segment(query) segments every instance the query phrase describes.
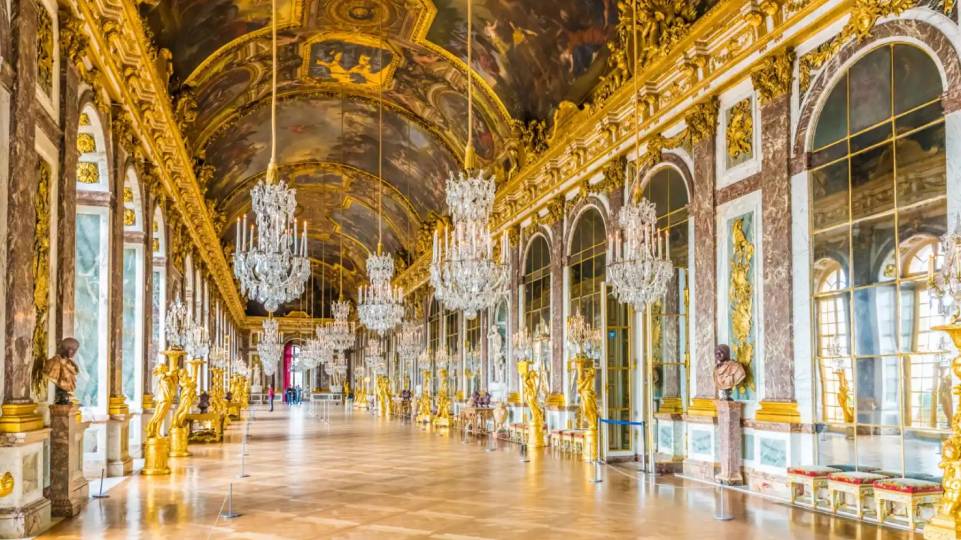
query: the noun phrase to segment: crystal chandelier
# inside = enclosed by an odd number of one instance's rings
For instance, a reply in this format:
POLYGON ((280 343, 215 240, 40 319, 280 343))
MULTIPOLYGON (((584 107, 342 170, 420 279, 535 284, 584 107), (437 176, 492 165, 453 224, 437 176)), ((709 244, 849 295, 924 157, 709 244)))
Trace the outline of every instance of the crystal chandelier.
POLYGON ((951 316, 951 323, 957 323, 961 317, 961 220, 953 233, 947 233, 941 237, 940 254, 936 250, 929 260, 929 274, 928 279, 931 295, 939 301, 945 307, 945 298, 952 307, 951 316))
MULTIPOLYGON (((620 303, 631 304, 636 310, 642 310, 652 302, 663 297, 666 292, 673 270, 667 249, 667 232, 661 237, 657 230, 656 205, 643 197, 637 202, 631 201, 629 196, 628 201, 619 212, 618 223, 620 230, 616 230, 608 242, 606 279, 620 303)), ((639 146, 640 142, 639 130, 640 120, 638 100, 634 102, 635 155, 640 156, 639 146)), ((634 42, 634 65, 638 63, 638 43, 634 42)), ((638 77, 633 77, 634 95, 638 95, 638 77)), ((634 185, 639 190, 641 178, 636 174, 634 185)), ((636 173, 640 173, 640 168, 636 166, 636 173)))
POLYGON ((256 228, 252 223, 248 232, 246 215, 236 223, 236 250, 233 257, 233 267, 243 295, 262 304, 269 314, 275 312, 282 303, 292 300, 303 294, 306 281, 309 275, 309 264, 307 256, 307 227, 305 221, 301 231, 294 216, 296 208, 296 190, 289 188, 284 180, 279 180, 276 162, 277 25, 275 4, 272 9, 272 23, 273 83, 271 93, 271 156, 265 177, 251 191, 252 205, 256 221, 256 228))
POLYGON ((532 360, 533 352, 533 342, 529 333, 525 327, 522 327, 519 331, 515 332, 512 337, 512 356, 516 362, 532 360))
POLYGON ((365 358, 368 366, 377 374, 386 374, 386 362, 384 356, 384 348, 380 339, 374 339, 376 340, 369 341, 367 345, 366 357, 365 358))
POLYGON ((415 321, 405 321, 397 337, 397 351, 400 358, 406 362, 415 360, 423 349, 423 332, 422 326, 415 321))
POLYGON ((257 345, 257 350, 261 360, 263 371, 266 376, 272 376, 276 371, 276 367, 281 359, 283 346, 279 333, 279 324, 277 320, 272 318, 267 318, 263 324, 263 332, 260 340, 257 345))
POLYGON ((187 344, 189 332, 192 324, 188 312, 187 307, 178 294, 174 302, 170 303, 167 309, 165 326, 167 346, 172 349, 183 350, 187 344))
POLYGON ((248 376, 249 372, 247 365, 242 358, 239 357, 234 359, 231 365, 231 372, 234 374, 239 375, 244 377, 248 376))
POLYGON ((382 336, 399 324, 404 314, 403 303, 403 289, 394 287, 391 282, 394 272, 393 259, 388 255, 381 254, 378 246, 378 253, 367 258, 367 270, 370 281, 369 285, 360 287, 358 291, 358 311, 361 322, 369 329, 382 336))
MULTIPOLYGON (((463 311, 466 319, 473 319, 478 312, 493 305, 507 289, 508 271, 502 250, 500 261, 494 261, 492 235, 489 229, 489 222, 493 207, 495 188, 494 178, 474 167, 473 130, 473 101, 472 78, 468 76, 468 109, 467 138, 463 171, 451 172, 446 185, 447 192, 446 199, 453 222, 453 229, 444 231, 443 239, 439 239, 436 230, 433 241, 433 253, 430 268, 430 281, 439 302, 449 309, 463 311)), ((467 65, 471 65, 472 51, 472 3, 468 0, 467 31, 467 65)))
POLYGON ((190 326, 187 337, 186 349, 191 358, 204 358, 209 353, 210 347, 209 333, 207 326, 198 321, 194 321, 190 326))
MULTIPOLYGON (((366 263, 369 285, 360 287, 358 293, 358 309, 359 317, 364 326, 382 336, 399 324, 403 316, 403 289, 394 287, 391 283, 394 273, 394 262, 391 256, 382 252, 383 229, 383 94, 383 80, 381 80, 378 89, 379 104, 378 139, 378 240, 376 253, 369 256, 366 263)), ((379 48, 380 59, 382 63, 383 50, 379 48)), ((383 70, 379 73, 382 77, 383 70)))
POLYGON ((673 268, 667 252, 667 232, 660 234, 657 229, 656 208, 653 202, 642 198, 638 203, 629 203, 622 208, 619 214, 618 224, 620 228, 609 242, 607 254, 607 280, 619 302, 630 304, 640 311, 652 302, 662 298, 666 294, 668 283, 672 276, 673 268))
POLYGON ((354 348, 355 340, 356 327, 355 323, 349 320, 352 307, 350 302, 344 299, 343 292, 343 253, 342 236, 341 238, 339 276, 339 299, 331 304, 331 309, 334 320, 327 326, 327 331, 333 350, 341 352, 354 348))
MULTIPOLYGON (((223 343, 218 343, 211 347, 208 359, 210 363, 210 367, 220 369, 224 368, 226 366, 229 355, 228 347, 223 343)), ((229 343, 229 335, 224 335, 223 339, 229 343)))

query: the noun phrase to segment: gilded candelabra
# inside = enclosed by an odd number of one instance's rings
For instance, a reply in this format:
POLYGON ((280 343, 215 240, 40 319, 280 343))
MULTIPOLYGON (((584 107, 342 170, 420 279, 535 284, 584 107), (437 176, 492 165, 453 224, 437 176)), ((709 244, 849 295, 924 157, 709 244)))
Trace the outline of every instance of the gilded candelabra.
POLYGON ((187 417, 197 400, 196 390, 199 373, 199 368, 203 361, 199 359, 190 360, 190 374, 186 368, 182 368, 177 372, 180 386, 180 396, 178 405, 174 412, 171 423, 170 452, 170 457, 187 457, 191 455, 188 449, 189 427, 187 417))
POLYGON ((433 421, 436 426, 450 427, 452 416, 451 404, 449 392, 448 372, 446 368, 439 369, 440 384, 437 395, 437 414, 433 421))
MULTIPOLYGON (((949 438, 942 443, 940 467, 943 471, 942 483, 943 493, 938 505, 936 514, 924 527, 924 538, 930 540, 961 539, 961 415, 953 415, 950 420, 952 432, 949 438)), ((941 246, 943 257, 941 268, 935 269, 936 261, 932 255, 929 267, 929 283, 932 294, 940 299, 948 298, 954 306, 953 315, 949 324, 933 327, 934 330, 945 332, 953 343, 956 349, 961 350, 961 268, 961 224, 959 229, 942 237, 941 246)), ((961 356, 956 356, 951 363, 951 368, 956 378, 961 378, 961 356)), ((952 389, 953 394, 961 399, 961 386, 955 385, 952 389)))

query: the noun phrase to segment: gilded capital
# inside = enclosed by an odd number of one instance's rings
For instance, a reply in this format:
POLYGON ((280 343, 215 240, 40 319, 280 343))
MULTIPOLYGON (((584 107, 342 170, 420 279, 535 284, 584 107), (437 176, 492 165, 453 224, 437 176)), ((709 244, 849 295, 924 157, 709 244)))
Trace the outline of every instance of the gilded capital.
POLYGON ((762 104, 766 104, 789 92, 791 86, 793 65, 797 55, 792 48, 785 48, 765 57, 751 71, 752 82, 762 104))
POLYGON ((717 124, 719 105, 717 97, 713 96, 705 101, 694 106, 685 116, 685 120, 687 124, 687 133, 690 144, 694 145, 714 136, 717 124))

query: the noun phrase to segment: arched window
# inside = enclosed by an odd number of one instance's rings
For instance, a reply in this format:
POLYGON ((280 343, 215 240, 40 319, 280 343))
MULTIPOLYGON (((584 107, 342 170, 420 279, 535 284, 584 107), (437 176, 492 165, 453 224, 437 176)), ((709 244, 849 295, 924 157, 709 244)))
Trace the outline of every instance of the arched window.
POLYGON ((135 171, 130 166, 124 179, 123 196, 124 210, 123 219, 124 233, 122 287, 122 388, 129 405, 135 410, 139 410, 143 390, 142 385, 143 376, 144 340, 143 322, 144 318, 144 240, 142 199, 135 171))
POLYGON ((151 242, 153 259, 152 264, 153 273, 152 306, 152 343, 154 348, 151 355, 155 362, 163 361, 160 353, 166 348, 164 332, 167 300, 166 287, 166 245, 165 224, 162 210, 158 205, 154 211, 154 215, 152 223, 152 238, 151 242))
POLYGON ((942 84, 938 68, 924 51, 907 44, 886 44, 867 53, 845 71, 825 99, 811 141, 810 195, 816 364, 819 396, 819 459, 826 464, 847 464, 912 474, 938 474, 937 433, 947 423, 939 412, 937 337, 928 330, 938 316, 927 308, 924 265, 916 260, 926 256, 920 237, 935 238, 946 229, 946 173, 944 116, 941 102, 942 84))
MULTIPOLYGON (((647 341, 650 348, 646 356, 651 362, 654 372, 654 393, 656 410, 660 412, 681 413, 687 400, 688 375, 686 368, 688 357, 689 329, 689 285, 688 278, 689 230, 688 193, 684 178, 678 170, 670 165, 656 170, 643 186, 643 196, 655 204, 659 232, 668 231, 668 249, 674 272, 666 296, 651 306, 651 339, 647 341)), ((642 194, 636 192, 632 196, 636 201, 642 194)), ((673 439, 665 447, 673 446, 673 439)))
POLYGON ((551 321, 550 304, 551 281, 550 270, 551 258, 549 244, 543 235, 538 234, 534 236, 529 245, 525 259, 525 268, 523 277, 524 297, 524 324, 526 329, 533 334, 540 324, 549 325, 551 321))
POLYGON ((600 302, 601 284, 605 278, 605 251, 607 246, 605 226, 601 215, 595 208, 588 208, 578 218, 573 230, 569 253, 570 291, 570 299, 571 314, 579 310, 586 320, 593 323, 598 328, 601 324, 601 315, 600 302))
POLYGON ((77 143, 78 153, 75 264, 75 287, 74 333, 81 345, 76 356, 78 367, 77 387, 75 395, 81 406, 106 411, 108 390, 108 315, 110 232, 111 215, 108 197, 103 196, 110 190, 106 157, 104 132, 99 113, 89 104, 81 109, 77 143))

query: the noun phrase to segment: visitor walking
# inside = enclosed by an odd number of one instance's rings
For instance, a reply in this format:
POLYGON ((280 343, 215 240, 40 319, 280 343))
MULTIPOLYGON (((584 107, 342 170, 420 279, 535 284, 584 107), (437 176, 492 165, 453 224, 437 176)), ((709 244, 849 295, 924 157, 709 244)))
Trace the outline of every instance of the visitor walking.
POLYGON ((275 394, 274 389, 272 385, 271 384, 268 388, 269 410, 271 412, 273 412, 274 408, 274 402, 275 394))

